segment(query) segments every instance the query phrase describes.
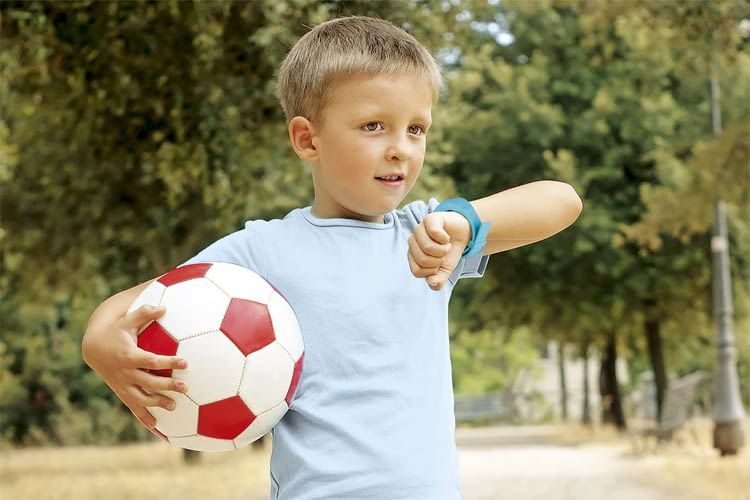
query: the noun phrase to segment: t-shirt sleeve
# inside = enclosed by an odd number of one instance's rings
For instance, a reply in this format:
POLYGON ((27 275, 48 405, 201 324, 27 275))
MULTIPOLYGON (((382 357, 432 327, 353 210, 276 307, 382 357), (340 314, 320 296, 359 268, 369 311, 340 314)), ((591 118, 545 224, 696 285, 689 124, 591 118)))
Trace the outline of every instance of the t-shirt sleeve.
MULTIPOLYGON (((463 256, 459 261, 456 268, 448 279, 454 286, 458 280, 462 278, 478 278, 483 277, 490 257, 482 255, 484 246, 479 252, 469 257, 463 256)), ((426 202, 419 200, 415 201, 404 206, 403 211, 405 218, 405 224, 411 226, 412 231, 420 224, 426 215, 435 211, 440 202, 436 198, 432 197, 426 202)))
POLYGON ((260 234, 260 225, 266 221, 258 220, 254 221, 247 221, 244 228, 229 234, 215 241, 184 262, 178 267, 190 264, 209 262, 222 262, 236 264, 250 269, 267 280, 266 271, 262 263, 261 249, 262 245, 260 234))

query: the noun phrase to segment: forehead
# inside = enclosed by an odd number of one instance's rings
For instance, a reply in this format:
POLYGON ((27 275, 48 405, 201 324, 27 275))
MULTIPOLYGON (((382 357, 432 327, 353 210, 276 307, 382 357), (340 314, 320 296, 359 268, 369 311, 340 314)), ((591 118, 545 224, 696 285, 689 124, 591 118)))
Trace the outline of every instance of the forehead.
POLYGON ((327 107, 333 113, 351 116, 365 116, 375 113, 396 113, 430 122, 431 118, 431 111, 433 98, 431 87, 425 80, 414 75, 405 74, 395 76, 379 75, 375 76, 365 75, 358 75, 350 77, 336 84, 331 100, 327 107))

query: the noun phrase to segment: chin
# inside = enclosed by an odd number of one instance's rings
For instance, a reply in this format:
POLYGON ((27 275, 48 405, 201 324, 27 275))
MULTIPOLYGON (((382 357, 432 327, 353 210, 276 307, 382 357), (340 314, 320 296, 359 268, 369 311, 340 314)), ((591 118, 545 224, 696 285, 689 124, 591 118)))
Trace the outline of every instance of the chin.
POLYGON ((396 209, 400 206, 401 200, 398 201, 384 206, 383 210, 378 212, 377 215, 385 215, 385 214, 390 212, 395 209, 396 209))

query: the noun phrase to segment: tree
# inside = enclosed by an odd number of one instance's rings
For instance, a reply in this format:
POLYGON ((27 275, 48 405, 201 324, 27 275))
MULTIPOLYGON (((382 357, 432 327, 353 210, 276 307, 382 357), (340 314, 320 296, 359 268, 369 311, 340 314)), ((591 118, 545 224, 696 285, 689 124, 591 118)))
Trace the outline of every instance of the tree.
MULTIPOLYGON (((514 42, 500 44, 488 29, 461 44, 461 55, 452 80, 452 105, 456 108, 448 140, 455 144, 457 159, 444 169, 464 195, 483 196, 490 191, 544 178, 560 179, 573 185, 584 201, 584 212, 574 226, 545 241, 502 254, 502 264, 491 268, 497 283, 509 284, 499 288, 497 296, 504 307, 495 309, 498 321, 530 321, 536 325, 550 325, 549 318, 560 318, 554 331, 545 330, 545 335, 564 335, 571 332, 610 353, 619 346, 640 345, 627 340, 634 335, 645 336, 661 402, 667 382, 667 364, 664 359, 680 352, 686 326, 692 338, 705 343, 710 314, 708 303, 710 258, 703 233, 684 240, 665 233, 660 251, 649 251, 627 235, 647 212, 644 193, 664 185, 665 173, 657 160, 666 145, 679 157, 690 157, 691 146, 707 134, 705 116, 695 111, 706 108, 705 77, 678 57, 682 47, 670 43, 680 35, 679 28, 659 19, 653 21, 650 8, 638 2, 618 2, 604 6, 582 1, 506 1, 492 9, 476 2, 466 2, 466 22, 478 26, 506 27, 514 42), (576 310, 575 321, 565 320, 565 308, 576 310)), ((699 26, 737 26, 731 10, 719 6, 720 23, 710 16, 699 26)), ((606 387, 617 388, 617 380, 608 380, 606 387)), ((723 50, 738 51, 740 47, 728 46, 723 50)), ((612 378, 615 370, 602 370, 612 378)), ((679 219, 680 211, 669 215, 679 219)))
MULTIPOLYGON (((426 2, 396 0, 374 3, 301 0, 238 2, 152 1, 146 2, 5 2, 0 5, 0 62, 0 156, 2 265, 0 308, 4 321, 0 337, 0 427, 4 437, 16 442, 109 442, 149 436, 80 358, 80 340, 90 314, 106 297, 173 268, 222 235, 238 229, 246 219, 280 218, 293 208, 310 204, 313 192, 308 170, 290 148, 283 113, 274 93, 275 73, 292 44, 314 25, 330 17, 351 14, 380 15, 412 32, 431 49, 438 50, 447 24, 455 19, 455 5, 435 12, 426 2)), ((412 199, 450 192, 451 181, 437 176, 432 168, 448 160, 437 126, 426 169, 412 199)))

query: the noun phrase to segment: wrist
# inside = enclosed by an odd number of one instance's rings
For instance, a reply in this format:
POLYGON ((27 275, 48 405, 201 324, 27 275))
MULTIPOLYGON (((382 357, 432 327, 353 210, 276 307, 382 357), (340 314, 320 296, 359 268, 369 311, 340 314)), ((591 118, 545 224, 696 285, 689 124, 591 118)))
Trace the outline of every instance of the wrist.
POLYGON ((457 243, 466 246, 471 239, 472 231, 470 221, 460 213, 451 211, 443 214, 446 222, 444 228, 451 238, 451 243, 455 245, 457 243))
POLYGON ((482 222, 472 204, 464 198, 452 198, 444 201, 437 206, 435 211, 449 212, 453 212, 458 214, 467 220, 470 228, 468 243, 461 256, 470 256, 481 252, 486 244, 486 240, 490 225, 490 222, 482 222))

